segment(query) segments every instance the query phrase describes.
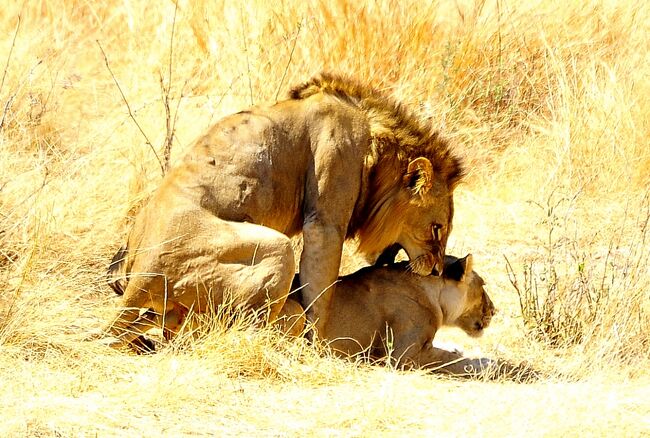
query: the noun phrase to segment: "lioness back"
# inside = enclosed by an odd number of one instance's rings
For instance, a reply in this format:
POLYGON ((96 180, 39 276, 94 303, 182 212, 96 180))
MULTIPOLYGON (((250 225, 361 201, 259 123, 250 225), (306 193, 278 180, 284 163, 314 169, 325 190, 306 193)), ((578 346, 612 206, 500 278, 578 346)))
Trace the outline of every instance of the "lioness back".
POLYGON ((372 358, 384 356, 386 343, 393 334, 409 330, 403 323, 406 316, 421 322, 422 335, 433 337, 434 325, 428 307, 419 304, 425 294, 419 279, 426 278, 407 271, 405 265, 381 267, 368 267, 340 279, 333 297, 331 307, 331 315, 325 332, 319 336, 330 341, 330 345, 335 352, 345 355, 353 355, 366 350, 372 358))

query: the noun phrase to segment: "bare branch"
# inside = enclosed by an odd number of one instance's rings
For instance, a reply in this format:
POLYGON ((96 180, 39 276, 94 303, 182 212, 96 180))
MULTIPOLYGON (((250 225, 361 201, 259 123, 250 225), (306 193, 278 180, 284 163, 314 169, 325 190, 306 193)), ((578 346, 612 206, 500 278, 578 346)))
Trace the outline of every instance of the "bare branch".
MULTIPOLYGON (((0 93, 1 93, 6 77, 9 68, 10 62, 15 45, 18 33, 20 28, 21 23, 22 7, 21 11, 18 15, 18 20, 7 59, 4 70, 2 78, 0 82, 0 93)), ((12 103, 15 98, 15 94, 10 95, 5 104, 1 120, 0 121, 0 132, 4 126, 6 116, 12 103)))
POLYGON ((166 89, 163 78, 162 73, 159 72, 159 80, 161 92, 161 99, 165 112, 165 121, 166 133, 164 142, 163 147, 163 163, 164 171, 168 170, 167 169, 171 150, 170 141, 170 132, 171 128, 170 123, 170 112, 168 100, 168 88, 166 89))
POLYGON ((96 40, 104 58, 105 64, 115 84, 118 89, 125 104, 127 108, 129 116, 133 121, 145 139, 146 143, 151 149, 157 160, 160 166, 163 177, 165 174, 165 168, 160 158, 153 145, 134 116, 130 106, 127 99, 118 82, 110 66, 109 61, 105 52, 99 40, 96 40))
MULTIPOLYGON (((163 150, 163 159, 164 173, 169 169, 171 153, 175 131, 175 125, 178 112, 178 107, 180 104, 180 98, 177 106, 173 121, 172 123, 169 101, 172 81, 173 47, 176 20, 178 8, 178 2, 175 2, 175 6, 170 39, 170 43, 168 69, 168 75, 167 86, 165 87, 162 75, 160 75, 160 80, 161 90, 163 94, 162 99, 166 117, 166 132, 163 150)), ((182 98, 182 90, 181 92, 181 100, 182 98)))
POLYGON ((4 107, 2 115, 2 117, 0 120, 0 130, 1 132, 3 128, 5 123, 6 117, 13 102, 16 96, 15 94, 12 94, 7 100, 4 107))
POLYGON ((184 92, 185 88, 187 85, 189 80, 186 79, 182 87, 181 88, 181 92, 177 102, 176 108, 174 114, 172 125, 172 140, 175 133, 175 128, 178 117, 179 109, 181 102, 184 97, 184 92))
POLYGON ((300 32, 302 25, 301 21, 298 25, 292 48, 291 49, 290 55, 282 77, 276 92, 275 99, 277 101, 279 94, 287 73, 289 67, 292 60, 296 45, 300 32))
POLYGON ((21 23, 21 19, 22 9, 18 16, 18 20, 10 49, 5 66, 2 78, 0 82, 0 93, 2 89, 5 81, 5 80, 14 48, 19 31, 21 23))
POLYGON ((163 150, 163 160, 165 173, 169 169, 171 154, 171 150, 175 134, 175 126, 177 119, 179 106, 182 99, 182 93, 177 103, 174 116, 172 122, 172 118, 169 101, 169 85, 166 89, 164 85, 164 81, 161 74, 159 77, 161 90, 161 98, 165 112, 165 122, 166 132, 163 150))
POLYGON ((208 125, 211 125, 216 111, 216 108, 221 106, 221 104, 223 101, 225 97, 232 89, 236 81, 238 81, 243 75, 244 74, 240 74, 231 81, 227 89, 221 94, 217 103, 215 106, 215 108, 212 112, 209 120, 208 125))
POLYGON ((172 71, 173 49, 173 44, 175 31, 175 27, 178 8, 178 1, 176 1, 175 4, 174 14, 173 18, 171 35, 170 40, 170 50, 169 54, 168 73, 168 83, 167 94, 168 96, 171 87, 172 79, 172 71))
POLYGON ((36 68, 42 64, 44 60, 39 59, 30 70, 28 75, 26 75, 26 78, 22 80, 6 101, 2 115, 2 119, 0 119, 0 131, 4 127, 6 120, 7 115, 19 92, 24 86, 28 80, 33 74, 36 68))
POLYGON ((244 27, 244 21, 243 10, 240 6, 240 15, 242 27, 242 38, 244 46, 244 51, 246 59, 247 70, 248 78, 249 91, 250 101, 250 106, 254 105, 251 77, 250 64, 246 37, 246 33, 244 27))

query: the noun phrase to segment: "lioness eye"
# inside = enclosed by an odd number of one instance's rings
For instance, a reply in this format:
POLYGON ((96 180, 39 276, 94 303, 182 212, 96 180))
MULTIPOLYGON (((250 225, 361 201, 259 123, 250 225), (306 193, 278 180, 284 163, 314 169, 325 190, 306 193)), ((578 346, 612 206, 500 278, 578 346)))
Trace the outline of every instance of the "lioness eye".
POLYGON ((433 224, 435 225, 432 225, 432 233, 435 239, 439 241, 440 239, 440 234, 441 225, 437 224, 433 224))

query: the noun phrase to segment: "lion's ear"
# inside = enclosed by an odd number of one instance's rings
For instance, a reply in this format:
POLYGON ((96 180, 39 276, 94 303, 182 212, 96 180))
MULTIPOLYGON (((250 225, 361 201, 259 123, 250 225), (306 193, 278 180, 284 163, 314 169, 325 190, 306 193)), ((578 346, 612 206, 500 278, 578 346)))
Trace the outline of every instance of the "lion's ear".
POLYGON ((407 176, 409 188, 411 188, 416 195, 425 195, 432 187, 433 175, 432 163, 425 157, 419 157, 409 162, 407 169, 407 176))

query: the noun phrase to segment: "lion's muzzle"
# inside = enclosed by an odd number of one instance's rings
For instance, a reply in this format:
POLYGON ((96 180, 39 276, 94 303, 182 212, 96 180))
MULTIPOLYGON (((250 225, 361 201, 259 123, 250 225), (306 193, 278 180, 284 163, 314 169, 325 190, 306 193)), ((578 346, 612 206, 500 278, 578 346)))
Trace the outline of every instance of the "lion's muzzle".
MULTIPOLYGON (((431 275, 434 268, 438 269, 436 261, 434 255, 428 252, 424 254, 413 259, 409 263, 409 269, 413 272, 419 274, 417 275, 426 276, 431 275)), ((442 264, 438 265, 442 267, 442 264)), ((437 272, 441 272, 441 268, 440 270, 437 272)))

